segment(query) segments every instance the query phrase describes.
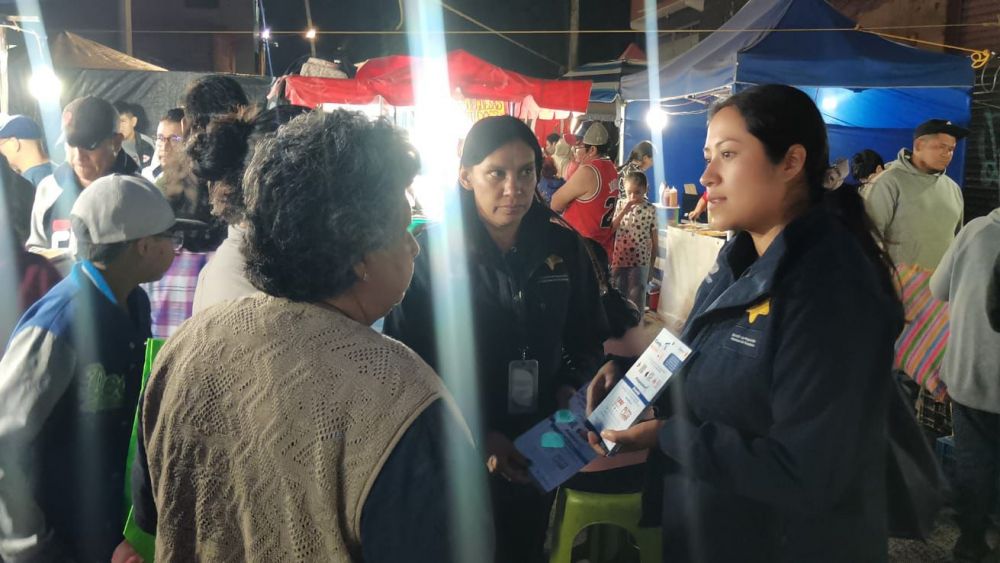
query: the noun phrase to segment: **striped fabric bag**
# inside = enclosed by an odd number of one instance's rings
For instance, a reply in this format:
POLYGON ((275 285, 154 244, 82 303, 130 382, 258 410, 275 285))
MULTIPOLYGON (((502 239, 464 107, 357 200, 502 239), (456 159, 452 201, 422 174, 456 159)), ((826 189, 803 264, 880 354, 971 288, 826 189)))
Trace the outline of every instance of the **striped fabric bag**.
POLYGON ((913 265, 904 265, 897 268, 897 280, 900 285, 900 292, 904 305, 906 325, 896 344, 895 368, 905 372, 927 391, 934 400, 940 402, 947 398, 947 390, 939 375, 943 355, 949 336, 948 322, 949 318, 947 303, 935 299, 929 290, 929 282, 932 272, 913 265))

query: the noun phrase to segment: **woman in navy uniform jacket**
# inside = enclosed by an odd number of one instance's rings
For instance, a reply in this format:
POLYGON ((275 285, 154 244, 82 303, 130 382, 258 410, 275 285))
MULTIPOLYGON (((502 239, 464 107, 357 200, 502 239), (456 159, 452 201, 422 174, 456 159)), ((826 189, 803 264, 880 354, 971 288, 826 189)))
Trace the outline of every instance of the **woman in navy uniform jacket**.
MULTIPOLYGON (((803 92, 788 86, 768 85, 750 88, 712 107, 705 148, 706 168, 701 180, 708 190, 714 228, 738 230, 701 286, 681 338, 695 351, 661 403, 659 418, 604 436, 629 448, 652 447, 654 474, 645 497, 663 506, 644 515, 663 526, 665 561, 708 562, 754 561, 855 562, 887 560, 886 488, 885 484, 886 416, 895 340, 902 326, 902 308, 892 282, 891 264, 874 239, 859 206, 844 205, 821 187, 828 160, 827 132, 817 108, 803 92)), ((591 385, 591 405, 605 395, 616 377, 601 373, 591 385)))

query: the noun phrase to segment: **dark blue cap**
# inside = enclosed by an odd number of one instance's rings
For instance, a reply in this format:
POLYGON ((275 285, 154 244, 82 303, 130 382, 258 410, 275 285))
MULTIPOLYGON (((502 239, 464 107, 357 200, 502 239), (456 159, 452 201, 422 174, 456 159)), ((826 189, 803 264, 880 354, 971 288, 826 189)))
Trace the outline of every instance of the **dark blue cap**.
POLYGON ((0 114, 0 138, 12 138, 36 140, 42 138, 41 130, 37 123, 29 117, 22 115, 14 115, 0 114))

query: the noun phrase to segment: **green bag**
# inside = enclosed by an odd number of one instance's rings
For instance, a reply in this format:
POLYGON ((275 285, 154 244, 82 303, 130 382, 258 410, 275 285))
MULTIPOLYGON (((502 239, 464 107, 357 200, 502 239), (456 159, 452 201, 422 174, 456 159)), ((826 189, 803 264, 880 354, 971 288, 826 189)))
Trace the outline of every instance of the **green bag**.
MULTIPOLYGON (((128 543, 136 550, 146 563, 153 563, 155 556, 155 536, 147 533, 138 526, 134 519, 133 506, 131 495, 131 470, 136 454, 137 440, 139 436, 139 409, 137 404, 126 463, 125 482, 125 505, 128 515, 126 519, 123 534, 128 543)), ((165 340, 157 338, 151 338, 146 341, 145 356, 141 385, 140 402, 144 395, 148 378, 150 374, 153 363, 165 340)))

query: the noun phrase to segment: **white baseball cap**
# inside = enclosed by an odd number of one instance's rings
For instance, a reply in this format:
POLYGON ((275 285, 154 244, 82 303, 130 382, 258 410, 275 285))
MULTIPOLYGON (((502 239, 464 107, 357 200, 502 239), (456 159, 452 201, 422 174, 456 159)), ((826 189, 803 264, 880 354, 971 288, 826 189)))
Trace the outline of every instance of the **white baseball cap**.
POLYGON ((91 244, 110 244, 134 240, 181 228, 200 228, 206 225, 200 221, 177 219, 171 206, 159 188, 144 177, 116 174, 99 178, 81 192, 74 204, 70 213, 74 235, 81 241, 91 244))
POLYGON ((594 121, 587 129, 583 136, 582 143, 586 145, 599 146, 603 146, 608 142, 609 134, 605 126, 600 121, 594 121))

